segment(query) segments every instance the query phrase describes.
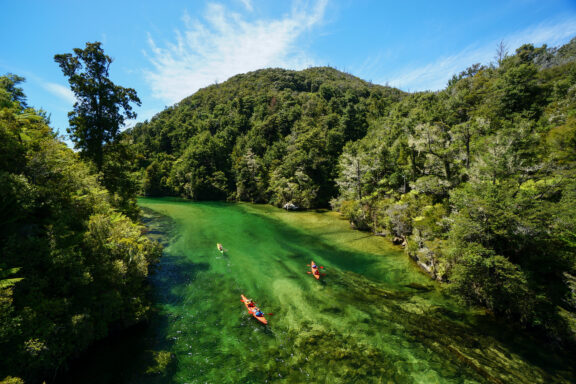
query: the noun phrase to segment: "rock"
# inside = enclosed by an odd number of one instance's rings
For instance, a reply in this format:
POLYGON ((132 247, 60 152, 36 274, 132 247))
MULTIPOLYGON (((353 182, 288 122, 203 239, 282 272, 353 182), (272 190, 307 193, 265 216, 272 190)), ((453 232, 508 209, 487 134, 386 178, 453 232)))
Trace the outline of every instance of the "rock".
POLYGON ((287 202, 283 207, 284 209, 289 210, 297 210, 300 208, 291 202, 287 202))

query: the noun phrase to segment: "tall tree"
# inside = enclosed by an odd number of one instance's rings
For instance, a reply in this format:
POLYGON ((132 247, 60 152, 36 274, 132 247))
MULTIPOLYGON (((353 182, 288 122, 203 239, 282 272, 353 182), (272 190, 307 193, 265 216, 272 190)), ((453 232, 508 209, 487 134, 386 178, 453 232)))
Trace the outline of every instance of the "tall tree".
POLYGON ((503 40, 501 40, 499 44, 497 46, 495 57, 494 57, 499 66, 500 66, 505 58, 508 57, 508 48, 506 44, 505 44, 503 40))
POLYGON ((26 80, 22 77, 14 74, 9 73, 5 75, 0 77, 0 89, 1 89, 7 92, 8 97, 4 99, 0 97, 0 106, 4 107, 8 106, 7 102, 18 102, 20 107, 20 108, 24 109, 28 107, 26 103, 26 97, 24 93, 22 88, 16 86, 26 80))
POLYGON ((86 49, 74 48, 74 54, 56 54, 53 59, 58 63, 64 74, 68 79, 71 88, 77 100, 73 111, 69 112, 70 127, 68 131, 75 146, 81 150, 83 155, 94 162, 98 170, 102 169, 103 161, 103 146, 114 141, 126 119, 136 118, 136 114, 132 109, 131 102, 139 106, 141 103, 134 89, 117 86, 109 78, 109 67, 113 60, 109 56, 105 55, 100 42, 86 43, 86 49))

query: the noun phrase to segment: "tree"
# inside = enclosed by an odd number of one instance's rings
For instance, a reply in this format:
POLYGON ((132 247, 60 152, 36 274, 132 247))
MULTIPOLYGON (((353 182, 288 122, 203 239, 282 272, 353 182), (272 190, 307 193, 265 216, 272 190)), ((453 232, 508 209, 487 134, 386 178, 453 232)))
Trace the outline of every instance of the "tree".
POLYGON ((381 165, 376 153, 369 152, 376 152, 379 148, 371 151, 366 148, 362 148, 360 142, 350 142, 345 148, 339 160, 339 177, 335 180, 341 192, 342 197, 347 198, 354 198, 360 201, 365 195, 370 183, 374 184, 374 180, 370 180, 370 174, 377 170, 381 165))
POLYGON ((64 74, 68 79, 71 89, 77 100, 74 105, 74 110, 69 113, 70 128, 68 130, 76 148, 81 149, 83 155, 94 162, 98 170, 102 169, 103 161, 103 146, 114 141, 126 119, 136 118, 136 113, 132 111, 131 102, 139 106, 141 103, 134 89, 117 86, 109 78, 109 67, 113 60, 109 56, 105 55, 100 42, 94 43, 86 43, 86 49, 74 48, 74 54, 56 54, 53 59, 58 63, 64 74))
MULTIPOLYGON (((107 335, 109 329, 127 326, 144 319, 150 308, 146 276, 161 253, 159 246, 145 237, 143 228, 113 208, 109 202, 116 200, 100 184, 91 167, 78 159, 78 155, 59 140, 49 126, 43 112, 21 106, 26 95, 15 85, 23 79, 15 75, 0 76, 0 383, 42 382, 50 377, 72 357, 76 356, 92 342, 107 335), (5 376, 21 376, 23 380, 11 378, 5 376)), ((127 157, 105 161, 104 179, 111 177, 109 169, 127 157)), ((115 147, 122 143, 118 142, 104 148, 106 157, 110 149, 121 155, 115 147)), ((114 195, 124 188, 116 178, 116 188, 114 195)))
POLYGON ((453 269, 451 290, 457 293, 465 302, 482 304, 494 312, 513 317, 518 317, 523 322, 531 321, 534 303, 525 273, 517 266, 504 257, 499 255, 477 243, 468 243, 454 251, 458 254, 458 261, 453 269))
POLYGON ((475 118, 454 126, 452 129, 452 134, 459 144, 460 148, 460 156, 466 169, 469 169, 472 155, 472 141, 484 131, 488 129, 490 122, 482 118, 475 118))
POLYGON ((495 58, 499 66, 500 65, 501 65, 503 61, 507 56, 508 58, 508 48, 502 39, 498 45, 497 48, 496 53, 494 58, 495 58))
POLYGON ((248 148, 245 154, 237 159, 235 167, 236 179, 236 195, 239 200, 257 202, 265 201, 265 178, 263 172, 263 167, 261 159, 252 152, 251 148, 248 148))
POLYGON ((18 102, 21 109, 27 108, 26 97, 22 89, 22 88, 15 86, 18 84, 24 82, 25 78, 17 75, 9 73, 5 75, 0 77, 0 88, 6 91, 9 96, 6 100, 0 99, 0 106, 4 107, 8 106, 6 102, 9 100, 11 102, 18 102))
POLYGON ((431 124, 426 123, 417 125, 413 134, 408 137, 409 144, 414 145, 417 150, 426 155, 426 163, 427 173, 443 178, 448 181, 451 181, 453 177, 457 172, 458 167, 457 158, 458 157, 457 146, 454 141, 454 138, 449 126, 441 122, 431 124))

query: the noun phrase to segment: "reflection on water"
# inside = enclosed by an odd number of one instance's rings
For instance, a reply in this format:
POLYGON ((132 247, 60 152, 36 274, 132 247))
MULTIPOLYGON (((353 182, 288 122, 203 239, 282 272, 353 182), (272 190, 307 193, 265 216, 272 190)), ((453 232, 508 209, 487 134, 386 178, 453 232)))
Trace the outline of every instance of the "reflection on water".
POLYGON ((267 206, 217 203, 192 203, 169 199, 142 199, 139 204, 146 209, 150 235, 166 243, 165 255, 153 280, 156 292, 156 312, 145 331, 95 348, 62 382, 159 383, 526 383, 574 382, 573 359, 548 349, 504 324, 497 323, 481 312, 467 310, 457 305, 413 265, 403 253, 383 239, 350 229, 347 223, 331 212, 287 212, 267 206), (242 293, 254 299, 270 319, 266 328, 249 316, 240 300, 242 293), (325 267, 326 275, 319 282, 307 273, 312 259, 325 267), (228 251, 221 255, 215 244, 221 242, 228 251))

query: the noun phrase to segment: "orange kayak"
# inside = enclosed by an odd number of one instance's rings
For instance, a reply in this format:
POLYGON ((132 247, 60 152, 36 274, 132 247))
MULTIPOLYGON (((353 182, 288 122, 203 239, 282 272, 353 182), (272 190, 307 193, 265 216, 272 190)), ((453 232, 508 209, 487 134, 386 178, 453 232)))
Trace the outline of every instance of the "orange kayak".
POLYGON ((267 324, 267 321, 263 315, 259 316, 256 315, 257 309, 258 308, 254 303, 253 306, 249 306, 248 300, 242 293, 241 295, 241 300, 245 305, 249 313, 259 321, 264 324, 267 324))
POLYGON ((312 274, 318 281, 320 278, 320 272, 317 266, 315 268, 315 264, 313 260, 312 260, 310 265, 311 267, 312 274))

